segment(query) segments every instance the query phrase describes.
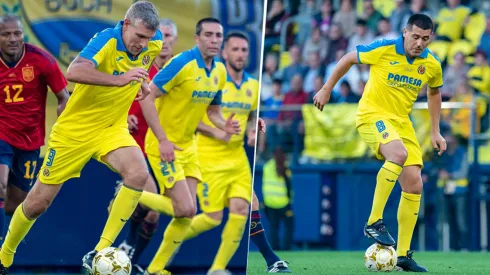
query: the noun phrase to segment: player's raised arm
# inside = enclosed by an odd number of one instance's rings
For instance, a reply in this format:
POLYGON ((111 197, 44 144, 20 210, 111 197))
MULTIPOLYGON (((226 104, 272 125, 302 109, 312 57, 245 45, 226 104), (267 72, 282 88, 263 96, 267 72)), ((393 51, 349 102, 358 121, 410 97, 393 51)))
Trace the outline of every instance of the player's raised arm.
POLYGON ((323 106, 328 103, 333 88, 340 79, 340 78, 344 76, 353 65, 359 63, 358 58, 358 54, 356 50, 347 54, 343 56, 335 67, 334 70, 322 88, 314 97, 314 104, 319 110, 323 110, 323 106))

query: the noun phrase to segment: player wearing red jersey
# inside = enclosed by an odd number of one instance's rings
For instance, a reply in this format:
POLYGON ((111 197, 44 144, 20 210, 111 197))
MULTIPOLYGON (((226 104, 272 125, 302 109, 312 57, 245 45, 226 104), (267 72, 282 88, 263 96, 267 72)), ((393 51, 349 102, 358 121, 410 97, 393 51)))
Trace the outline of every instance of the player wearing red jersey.
MULTIPOLYGON (((130 227, 127 237, 118 247, 128 254, 133 264, 132 274, 143 274, 144 270, 137 264, 143 252, 156 231, 158 226, 159 213, 152 211, 140 204, 139 203, 132 215, 129 223, 130 227)), ((150 82, 158 72, 173 56, 173 48, 177 40, 177 26, 171 19, 160 19, 160 31, 162 32, 163 44, 161 52, 155 59, 149 71, 149 78, 150 82)), ((130 108, 128 118, 128 124, 130 132, 140 147, 146 157, 144 147, 145 137, 148 129, 148 125, 143 115, 139 102, 135 101, 130 108)), ((157 186, 151 168, 150 173, 153 177, 149 177, 144 190, 158 194, 157 186)), ((116 194, 123 182, 119 180, 116 190, 116 194)))
POLYGON ((26 197, 34 181, 40 148, 44 144, 45 134, 45 114, 48 86, 54 93, 58 100, 58 115, 62 112, 68 99, 69 95, 66 89, 67 82, 54 58, 43 50, 30 44, 24 43, 24 36, 22 23, 18 17, 10 15, 0 16, 0 147, 0 239, 3 239, 3 233, 5 214, 11 216, 17 207, 26 197))

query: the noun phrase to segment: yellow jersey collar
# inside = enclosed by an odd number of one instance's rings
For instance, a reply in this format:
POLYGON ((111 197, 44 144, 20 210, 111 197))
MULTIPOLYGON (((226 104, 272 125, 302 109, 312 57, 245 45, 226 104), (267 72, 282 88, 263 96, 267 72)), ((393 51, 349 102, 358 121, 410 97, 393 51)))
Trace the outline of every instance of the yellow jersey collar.
POLYGON ((236 83, 228 73, 227 74, 227 81, 233 83, 238 90, 242 87, 241 86, 247 82, 249 78, 249 75, 245 72, 243 72, 242 82, 239 84, 236 83))
POLYGON ((191 51, 193 54, 199 68, 205 69, 209 77, 209 75, 216 66, 216 62, 217 62, 220 60, 216 57, 214 57, 212 61, 211 68, 209 71, 205 64, 200 51, 198 47, 196 45, 191 51))
MULTIPOLYGON (((396 40, 395 43, 395 47, 397 54, 405 55, 407 58, 407 62, 410 58, 406 55, 406 53, 404 49, 404 43, 403 36, 399 36, 396 40)), ((419 56, 421 58, 427 58, 428 56, 428 50, 426 47, 419 56)))

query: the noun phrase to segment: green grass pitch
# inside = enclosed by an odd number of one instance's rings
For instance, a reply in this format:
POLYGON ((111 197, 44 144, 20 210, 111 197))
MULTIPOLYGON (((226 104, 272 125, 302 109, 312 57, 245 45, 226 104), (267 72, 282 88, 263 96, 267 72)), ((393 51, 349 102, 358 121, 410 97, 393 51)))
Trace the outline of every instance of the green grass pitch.
MULTIPOLYGON (((284 252, 278 253, 282 260, 288 261, 293 274, 372 274, 364 266, 363 256, 365 252, 307 251, 301 252, 284 252)), ((490 253, 458 252, 442 253, 444 252, 416 252, 413 257, 418 263, 428 268, 430 274, 457 274, 474 275, 490 274, 490 253)), ((266 264, 259 252, 249 252, 247 275, 265 274, 266 264)))

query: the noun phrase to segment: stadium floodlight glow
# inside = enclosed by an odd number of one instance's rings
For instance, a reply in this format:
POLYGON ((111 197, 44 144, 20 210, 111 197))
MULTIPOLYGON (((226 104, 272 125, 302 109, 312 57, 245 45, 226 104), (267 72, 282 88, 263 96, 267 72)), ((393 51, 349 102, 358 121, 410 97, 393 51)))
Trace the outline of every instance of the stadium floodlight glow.
POLYGON ((327 199, 323 199, 322 202, 322 208, 325 209, 330 209, 331 207, 331 202, 327 199))

